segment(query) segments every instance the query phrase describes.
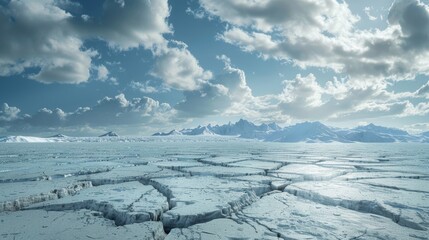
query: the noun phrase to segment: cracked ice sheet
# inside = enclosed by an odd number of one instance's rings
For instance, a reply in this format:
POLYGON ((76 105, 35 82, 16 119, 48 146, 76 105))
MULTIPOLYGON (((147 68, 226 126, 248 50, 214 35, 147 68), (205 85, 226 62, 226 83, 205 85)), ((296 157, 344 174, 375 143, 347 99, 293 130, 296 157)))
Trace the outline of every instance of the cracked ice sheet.
POLYGON ((222 165, 224 166, 228 164, 228 163, 232 163, 242 161, 251 159, 250 158, 250 156, 236 157, 238 156, 219 156, 215 157, 205 158, 198 160, 201 162, 213 165, 222 165))
POLYGON ((244 181, 252 183, 257 183, 270 185, 272 191, 273 190, 283 190, 286 186, 290 184, 291 182, 290 180, 286 180, 284 179, 271 176, 259 175, 250 175, 248 176, 230 177, 229 179, 233 180, 244 181))
POLYGON ((251 183, 240 181, 234 181, 208 176, 194 176, 196 177, 168 178, 156 179, 152 180, 152 184, 161 192, 168 196, 172 209, 164 213, 162 221, 167 228, 184 227, 218 218, 224 217, 259 199, 255 194, 259 195, 264 193, 270 191, 270 186, 265 184, 251 183))
POLYGON ((360 171, 356 172, 351 172, 341 176, 335 178, 335 180, 342 180, 346 181, 355 180, 365 179, 384 178, 412 178, 416 179, 421 178, 425 178, 423 177, 429 178, 429 176, 427 176, 420 174, 409 173, 391 172, 367 172, 360 171))
POLYGON ((280 163, 266 161, 250 160, 245 160, 247 161, 242 161, 228 164, 228 166, 239 167, 247 167, 260 169, 267 170, 277 169, 281 167, 283 165, 280 163))
POLYGON ((293 239, 390 239, 424 239, 428 236, 426 231, 421 231, 399 226, 387 218, 372 214, 368 214, 350 210, 340 207, 323 205, 318 203, 297 197, 287 193, 274 193, 264 197, 259 201, 243 209, 242 214, 237 215, 242 219, 249 219, 269 228, 272 231, 280 234, 282 238, 293 239))
POLYGON ((116 168, 111 171, 102 173, 88 175, 86 179, 87 180, 92 182, 94 186, 98 185, 107 184, 118 183, 130 181, 141 180, 148 180, 152 178, 171 177, 171 178, 176 177, 190 175, 188 174, 168 169, 163 169, 156 166, 150 165, 139 165, 141 166, 126 167, 122 167, 116 168))
POLYGON ((411 165, 408 162, 407 165, 397 165, 377 166, 372 166, 364 167, 365 170, 372 171, 396 172, 401 173, 411 173, 424 175, 429 177, 429 164, 426 163, 428 162, 422 162, 421 164, 411 165))
POLYGON ((66 162, 61 161, 57 161, 54 159, 47 161, 37 161, 25 163, 20 162, 12 163, 2 164, 1 169, 7 169, 7 171, 2 171, 0 175, 0 182, 30 181, 39 180, 46 178, 60 178, 104 172, 108 171, 123 164, 112 162, 103 161, 97 162, 74 162, 70 160, 66 162))
POLYGON ((92 187, 91 182, 80 182, 75 178, 71 177, 71 178, 58 179, 54 181, 36 181, 20 182, 0 183, 0 211, 5 210, 18 210, 29 205, 47 200, 51 200, 67 196, 68 195, 72 195, 85 188, 92 187))
POLYGON ((343 175, 347 173, 347 171, 342 169, 338 169, 322 167, 317 165, 309 164, 291 164, 283 167, 277 170, 271 172, 271 175, 275 176, 276 172, 277 173, 298 174, 303 176, 304 180, 314 181, 327 180, 343 175))
POLYGON ((296 156, 284 155, 275 155, 263 154, 263 155, 253 158, 255 160, 265 161, 281 163, 282 164, 289 164, 293 163, 300 164, 312 164, 320 161, 326 158, 309 156, 307 157, 296 156))
POLYGON ((85 189, 73 196, 69 197, 37 204, 33 205, 30 209, 41 209, 58 211, 82 209, 88 209, 103 212, 105 217, 114 220, 117 225, 121 225, 152 220, 159 220, 162 213, 168 209, 168 205, 167 198, 160 193, 150 185, 144 185, 139 182, 128 182, 111 185, 106 185, 85 189))
POLYGON ((113 221, 101 217, 99 212, 85 210, 60 212, 54 211, 32 210, 27 211, 7 212, 0 213, 0 220, 1 224, 0 233, 0 239, 8 239, 25 240, 29 239, 38 240, 61 239, 65 240, 84 239, 132 239, 159 240, 164 239, 165 234, 163 230, 163 225, 159 222, 149 222, 139 223, 123 226, 115 226, 113 221))
POLYGON ((196 160, 201 159, 207 157, 207 155, 203 154, 185 154, 176 153, 172 154, 167 154, 163 155, 163 157, 167 157, 169 161, 170 160, 177 160, 181 161, 186 160, 196 160))
POLYGON ((401 190, 412 191, 429 193, 429 179, 421 179, 399 178, 383 178, 381 179, 364 179, 355 181, 354 182, 367 184, 375 186, 391 188, 401 190))
POLYGON ((291 193, 297 196, 309 199, 315 202, 321 203, 326 205, 341 206, 354 210, 376 214, 387 217, 402 226, 406 226, 415 229, 424 229, 429 227, 429 193, 415 192, 411 193, 408 191, 398 190, 387 188, 371 186, 366 184, 362 184, 350 182, 326 182, 304 182, 294 183, 286 187, 284 191, 291 193))
POLYGON ((235 167, 213 166, 205 166, 203 167, 196 167, 184 168, 183 171, 185 171, 194 175, 208 176, 225 177, 239 176, 254 175, 264 175, 265 171, 261 169, 252 168, 246 167, 235 167))
POLYGON ((288 181, 293 182, 304 181, 304 176, 297 174, 273 172, 268 172, 267 176, 270 176, 282 179, 288 181))
POLYGON ((164 161, 152 163, 151 164, 162 168, 166 168, 174 170, 181 169, 187 167, 192 167, 211 166, 194 160, 172 160, 170 161, 164 161))
POLYGON ((195 240, 208 240, 231 239, 259 239, 274 240, 279 239, 275 236, 273 234, 263 227, 257 224, 251 224, 244 222, 239 222, 229 219, 216 219, 209 222, 193 225, 188 228, 179 229, 179 228, 172 229, 165 239, 166 240, 186 240, 190 239, 195 240))

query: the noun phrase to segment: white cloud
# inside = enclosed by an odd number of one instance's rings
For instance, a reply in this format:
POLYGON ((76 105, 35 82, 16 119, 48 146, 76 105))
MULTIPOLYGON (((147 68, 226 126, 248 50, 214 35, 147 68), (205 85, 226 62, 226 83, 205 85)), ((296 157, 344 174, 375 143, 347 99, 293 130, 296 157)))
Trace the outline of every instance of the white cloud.
POLYGON ((429 102, 420 102, 419 104, 413 105, 410 104, 410 106, 402 116, 425 116, 429 114, 429 102))
POLYGON ((20 109, 16 107, 10 107, 7 103, 3 103, 2 107, 0 109, 0 122, 3 121, 10 121, 14 120, 18 118, 18 114, 20 113, 20 109))
POLYGON ((377 17, 376 17, 372 15, 371 16, 372 7, 365 7, 364 10, 365 14, 367 15, 368 19, 372 21, 376 21, 377 19, 377 17))
POLYGON ((346 3, 333 0, 319 1, 308 0, 294 1, 269 0, 259 1, 246 0, 217 2, 213 0, 200 0, 201 6, 210 14, 229 24, 226 30, 217 37, 222 40, 239 47, 245 52, 254 52, 264 58, 272 58, 282 61, 290 61, 303 68, 310 66, 328 68, 340 73, 348 75, 353 79, 365 81, 384 80, 388 79, 395 80, 414 79, 417 74, 424 74, 429 75, 429 66, 426 61, 429 57, 429 7, 425 4, 418 0, 397 0, 390 9, 387 28, 383 30, 359 30, 354 27, 359 18, 352 14, 346 3))
POLYGON ((243 70, 231 66, 230 59, 223 55, 217 58, 225 62, 224 73, 215 77, 209 81, 202 83, 200 88, 194 90, 184 91, 185 99, 177 104, 175 108, 181 111, 183 115, 191 117, 200 117, 218 114, 223 114, 227 109, 235 104, 240 104, 246 101, 252 97, 251 89, 247 86, 245 75, 243 70))
POLYGON ((412 133, 420 133, 429 131, 429 122, 424 122, 426 123, 416 123, 404 126, 406 130, 412 133))
POLYGON ((109 74, 109 70, 102 64, 100 65, 96 68, 97 74, 97 80, 104 81, 106 81, 108 78, 109 74))
POLYGON ((88 125, 92 126, 105 125, 112 125, 133 124, 144 123, 148 124, 154 121, 165 122, 170 116, 174 112, 168 104, 159 102, 151 98, 146 97, 142 98, 134 98, 130 100, 126 99, 124 94, 119 94, 113 98, 107 97, 102 99, 94 106, 90 108, 80 108, 74 112, 69 114, 68 119, 70 125, 88 125))
POLYGON ((33 67, 40 68, 39 72, 29 77, 41 82, 48 83, 58 82, 63 83, 78 83, 85 82, 89 77, 89 69, 91 65, 91 58, 97 53, 91 50, 86 50, 82 48, 82 40, 73 35, 68 32, 67 22, 73 17, 70 14, 55 6, 53 1, 48 0, 34 1, 24 1, 14 0, 9 2, 7 8, 0 7, 0 31, 2 36, 0 39, 0 75, 5 76, 22 73, 26 68, 33 67))
POLYGON ((428 114, 424 107, 419 104, 415 106, 407 100, 401 100, 415 95, 410 92, 397 94, 386 90, 387 84, 373 84, 362 82, 358 84, 350 80, 341 82, 336 79, 329 81, 323 86, 318 83, 314 75, 310 74, 304 77, 299 75, 293 80, 285 81, 285 86, 282 94, 278 98, 280 101, 278 106, 282 113, 289 116, 294 119, 309 120, 314 120, 327 119, 339 121, 372 118, 386 116, 395 116, 399 117, 428 114))
POLYGON ((335 120, 339 121, 361 119, 368 119, 379 118, 387 116, 392 117, 399 117, 408 116, 406 112, 414 106, 408 101, 403 101, 405 102, 382 103, 366 102, 357 107, 353 111, 349 111, 339 114, 335 120))
POLYGON ((167 88, 161 84, 160 86, 156 86, 154 82, 150 80, 143 82, 132 81, 129 85, 131 88, 139 91, 143 93, 151 93, 166 92, 171 91, 169 90, 171 89, 167 88))
POLYGON ((165 40, 163 34, 172 32, 166 18, 170 16, 170 11, 167 0, 161 0, 153 1, 147 0, 133 1, 125 1, 107 0, 103 3, 101 16, 91 16, 83 18, 74 18, 72 24, 75 30, 84 38, 100 38, 108 42, 109 46, 122 50, 126 50, 142 46, 147 49, 151 49, 159 45, 165 44, 165 40))
POLYGON ((105 41, 112 47, 119 50, 127 50, 131 48, 142 47, 153 50, 159 45, 162 47, 166 44, 163 34, 172 32, 167 20, 170 13, 167 0, 152 1, 148 0, 136 1, 122 1, 106 0, 100 10, 100 15, 96 16, 84 15, 80 17, 74 15, 61 8, 67 5, 62 1, 47 0, 33 1, 13 0, 0 7, 0 32, 2 36, 0 40, 0 76, 8 76, 22 73, 28 68, 40 69, 35 74, 29 75, 29 78, 45 83, 63 83, 76 84, 88 81, 93 57, 98 53, 91 49, 85 49, 84 42, 88 39, 100 39, 105 41))
POLYGON ((186 13, 190 15, 195 17, 197 19, 202 19, 206 17, 208 17, 202 9, 198 9, 194 10, 188 7, 186 10, 186 13))
POLYGON ((61 109, 57 108, 53 110, 45 108, 41 109, 33 115, 24 114, 19 116, 20 111, 17 107, 10 107, 5 103, 0 113, 0 127, 7 129, 11 132, 15 132, 37 130, 53 130, 63 128, 77 129, 85 126, 95 128, 114 126, 137 126, 141 125, 156 126, 177 121, 176 117, 176 110, 172 109, 170 105, 166 103, 161 103, 151 98, 146 97, 127 100, 124 94, 120 94, 112 98, 106 97, 100 100, 92 107, 81 107, 72 112, 65 112, 61 109))
POLYGON ((416 96, 419 97, 424 97, 429 98, 429 80, 428 82, 419 88, 415 93, 416 96))
POLYGON ((340 3, 335 0, 318 1, 314 0, 287 1, 279 0, 264 0, 260 1, 248 0, 237 0, 233 1, 229 0, 220 2, 213 0, 200 0, 201 6, 210 14, 214 16, 218 16, 221 20, 232 24, 238 26, 250 27, 258 31, 267 32, 277 31, 290 33, 296 35, 310 35, 320 30, 335 33, 346 31, 352 27, 353 23, 357 21, 358 17, 351 14, 346 3, 340 3))
POLYGON ((99 81, 105 82, 109 82, 114 85, 118 85, 118 82, 116 78, 114 77, 109 77, 110 73, 110 72, 105 65, 102 64, 98 66, 94 69, 96 72, 96 77, 95 79, 99 81))
POLYGON ((169 42, 178 46, 172 47, 165 47, 157 54, 155 63, 150 73, 153 76, 163 80, 164 84, 168 87, 180 90, 185 90, 190 91, 198 89, 210 79, 212 78, 212 72, 205 70, 200 66, 198 61, 191 53, 183 42, 173 41, 169 42))

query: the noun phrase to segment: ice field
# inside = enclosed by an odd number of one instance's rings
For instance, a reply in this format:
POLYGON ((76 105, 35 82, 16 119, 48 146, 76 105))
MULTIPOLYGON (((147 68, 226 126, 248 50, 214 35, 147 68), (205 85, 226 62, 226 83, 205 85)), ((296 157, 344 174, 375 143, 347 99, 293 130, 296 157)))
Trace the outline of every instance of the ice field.
POLYGON ((0 143, 0 239, 253 239, 429 239, 429 145, 422 143, 394 143, 390 144, 336 143, 273 143, 224 137, 149 137, 141 141, 30 143, 0 143))

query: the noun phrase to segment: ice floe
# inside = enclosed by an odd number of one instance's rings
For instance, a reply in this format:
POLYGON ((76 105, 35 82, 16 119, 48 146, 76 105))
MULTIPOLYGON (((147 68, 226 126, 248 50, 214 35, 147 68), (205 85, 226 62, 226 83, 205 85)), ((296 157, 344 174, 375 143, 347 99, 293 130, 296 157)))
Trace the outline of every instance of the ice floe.
POLYGON ((86 210, 67 211, 26 210, 28 211, 10 212, 6 212, 0 213, 0 222, 2 227, 0 229, 0 239, 8 239, 25 240, 32 239, 36 240, 57 239, 71 240, 80 239, 109 239, 114 240, 118 239, 131 240, 135 239, 154 240, 161 240, 165 238, 165 234, 161 223, 153 221, 132 224, 124 226, 116 226, 114 222, 105 218, 98 212, 86 210))
POLYGON ((161 214, 169 208, 167 198, 151 186, 141 184, 140 182, 129 182, 125 183, 100 186, 86 189, 79 192, 73 196, 33 205, 28 209, 42 209, 50 211, 58 211, 86 209, 101 212, 103 216, 109 219, 114 220, 116 225, 122 225, 148 221, 153 221, 160 220, 161 214))

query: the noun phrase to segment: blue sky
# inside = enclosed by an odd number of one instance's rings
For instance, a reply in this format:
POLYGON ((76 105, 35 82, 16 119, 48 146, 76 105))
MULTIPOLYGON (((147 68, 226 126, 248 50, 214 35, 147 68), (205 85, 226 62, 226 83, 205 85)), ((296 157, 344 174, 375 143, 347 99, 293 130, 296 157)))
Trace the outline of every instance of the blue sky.
POLYGON ((429 2, 425 0, 387 0, 373 1, 301 0, 297 1, 267 0, 256 1, 250 0, 160 0, 156 1, 96 0, 92 1, 46 0, 34 1, 0 0, 0 120, 0 135, 19 134, 44 135, 60 132, 72 135, 95 135, 111 129, 123 135, 143 135, 158 131, 210 123, 224 123, 244 118, 258 123, 275 121, 283 126, 304 121, 320 121, 332 126, 349 127, 370 123, 401 128, 414 132, 429 131, 429 2))

